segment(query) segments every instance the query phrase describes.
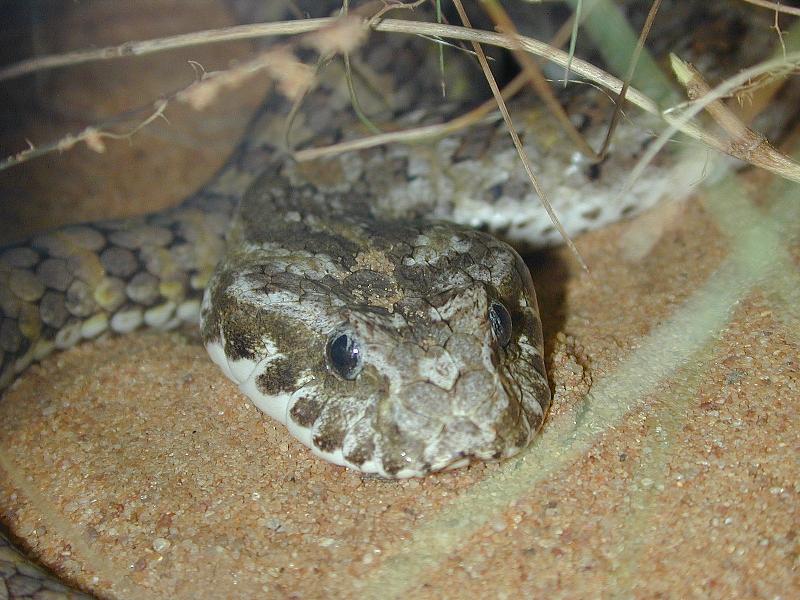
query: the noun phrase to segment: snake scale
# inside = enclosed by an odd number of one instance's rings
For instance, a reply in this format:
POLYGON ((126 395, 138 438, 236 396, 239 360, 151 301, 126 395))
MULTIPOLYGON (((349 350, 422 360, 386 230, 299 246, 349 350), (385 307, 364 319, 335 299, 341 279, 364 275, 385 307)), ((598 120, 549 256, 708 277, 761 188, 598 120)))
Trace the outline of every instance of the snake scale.
MULTIPOLYGON (((308 163, 294 162, 284 150, 281 126, 292 104, 275 91, 270 94, 235 154, 209 183, 175 208, 142 217, 68 226, 0 250, 0 390, 8 386, 27 366, 51 353, 109 333, 124 334, 144 327, 168 329, 199 320, 202 339, 213 361, 263 410, 324 460, 386 478, 405 478, 465 465, 472 459, 501 459, 523 450, 544 422, 551 400, 545 369, 540 318, 530 273, 517 252, 560 241, 526 178, 502 122, 494 118, 462 134, 419 145, 381 147, 308 163)), ((615 187, 652 137, 646 126, 627 123, 618 131, 608 159, 597 165, 575 152, 544 112, 517 104, 516 121, 530 155, 569 234, 575 235, 644 210, 674 190, 669 161, 662 161, 621 200, 615 187)), ((401 37, 371 40, 362 50, 369 69, 391 76, 391 96, 399 107, 419 107, 421 99, 436 98, 440 80, 430 43, 401 37)), ((321 85, 306 97, 291 134, 299 143, 338 140, 355 128, 349 98, 335 85, 321 85)), ((0 571, 12 596, 29 596, 56 583, 44 583, 18 559, 0 556, 0 571)), ((589 102, 575 120, 596 148, 605 134, 589 102)), ((448 58, 452 70, 476 68, 464 52, 448 58)), ((337 4, 309 3, 309 15, 325 15, 337 4)))

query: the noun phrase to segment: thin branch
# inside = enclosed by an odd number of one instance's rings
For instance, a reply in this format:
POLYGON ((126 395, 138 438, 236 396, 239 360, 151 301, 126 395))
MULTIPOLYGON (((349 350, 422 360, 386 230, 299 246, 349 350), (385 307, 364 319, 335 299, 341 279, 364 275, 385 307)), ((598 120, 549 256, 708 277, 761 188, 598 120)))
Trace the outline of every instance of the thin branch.
MULTIPOLYGON (((438 51, 439 66, 441 82, 441 89, 442 97, 446 98, 445 62, 444 57, 444 45, 439 45, 437 49, 438 51)), ((437 23, 442 23, 443 19, 443 15, 441 5, 441 0, 435 0, 436 16, 437 23)))
MULTIPOLYGON (((760 134, 747 127, 719 98, 718 96, 706 102, 704 108, 711 116, 731 137, 728 154, 750 163, 755 164, 763 162, 774 164, 780 168, 793 171, 796 177, 800 180, 800 165, 776 149, 760 134)), ((691 101, 703 101, 708 96, 712 94, 712 90, 699 73, 693 66, 681 60, 676 55, 671 55, 673 69, 681 84, 686 87, 687 95, 691 101)))
MULTIPOLYGON (((791 65, 800 66, 800 52, 794 52, 780 58, 771 59, 744 70, 720 84, 696 101, 679 116, 675 117, 665 112, 664 117, 670 125, 649 145, 645 153, 629 175, 619 194, 624 194, 673 135, 711 103, 729 95, 742 85, 746 84, 749 80, 762 74, 791 65)), ((800 182, 800 165, 786 158, 777 162, 756 152, 751 156, 742 159, 793 181, 800 182)), ((680 79, 688 80, 685 70, 681 68, 684 63, 673 55, 673 68, 680 79)), ((737 149, 717 140, 720 144, 719 151, 730 154, 737 149)))
MULTIPOLYGON (((395 20, 388 20, 380 23, 377 27, 378 31, 415 34, 421 32, 426 34, 494 45, 508 49, 512 49, 512 42, 503 34, 475 30, 457 26, 395 20)), ((578 58, 572 58, 571 70, 582 77, 605 88, 615 94, 619 94, 623 85, 622 81, 591 63, 578 58)), ((519 36, 516 40, 526 51, 541 57, 563 68, 570 60, 568 54, 547 44, 526 36, 519 36)), ((679 130, 714 149, 724 152, 724 143, 691 122, 681 122, 679 130)), ((631 86, 627 94, 627 101, 658 117, 663 118, 662 112, 656 102, 631 86)))
POLYGON ((368 26, 371 27, 380 20, 389 12, 403 9, 412 11, 419 6, 428 1, 429 0, 415 0, 407 3, 385 3, 385 6, 369 18, 368 26))
MULTIPOLYGON (((477 55, 482 69, 505 122, 508 132, 511 137, 525 171, 542 204, 549 216, 551 221, 585 272, 589 275, 589 269, 578 250, 564 228, 554 211, 546 193, 539 183, 533 172, 530 160, 524 147, 515 129, 509 112, 482 48, 478 42, 471 42, 477 55)), ((465 27, 471 28, 471 24, 460 0, 452 0, 465 27)), ((528 75, 532 75, 529 70, 528 75)))
POLYGON ((294 99, 285 120, 283 131, 283 137, 285 148, 292 148, 293 146, 291 139, 291 135, 295 120, 300 112, 304 99, 315 87, 319 81, 320 74, 329 64, 333 57, 329 56, 320 56, 314 67, 314 75, 312 79, 312 84, 307 88, 303 94, 294 99))
POLYGON ((55 142, 44 144, 38 147, 29 142, 29 148, 19 152, 0 161, 0 171, 16 166, 38 157, 55 152, 62 152, 70 149, 80 142, 84 142, 92 150, 98 153, 105 153, 105 145, 102 139, 128 139, 132 137, 142 129, 163 115, 168 103, 167 100, 159 100, 154 105, 155 109, 149 116, 129 131, 125 133, 116 133, 104 130, 101 126, 90 126, 75 134, 68 134, 55 142))
MULTIPOLYGON (((131 42, 118 46, 40 57, 20 62, 0 70, 0 81, 44 69, 133 55, 140 56, 177 48, 226 41, 274 36, 286 36, 312 32, 333 25, 339 18, 329 17, 282 22, 254 24, 202 31, 194 33, 139 42, 131 42)), ((375 24, 374 30, 382 32, 414 34, 449 38, 498 46, 511 49, 513 44, 506 35, 444 24, 391 19, 386 19, 375 24)), ((573 72, 618 94, 622 86, 621 81, 599 68, 575 57, 570 64, 573 72)), ((563 67, 570 62, 568 54, 530 37, 518 36, 516 40, 523 49, 563 67)), ((634 89, 628 91, 628 100, 648 112, 660 117, 660 110, 655 102, 634 89)), ((683 132, 699 139, 703 135, 700 130, 688 124, 683 132)))
MULTIPOLYGON (((313 32, 335 25, 339 18, 324 18, 240 26, 194 33, 143 42, 132 42, 119 46, 37 58, 15 64, 0 72, 0 79, 48 68, 77 63, 69 59, 77 57, 79 63, 130 55, 141 55, 164 51, 169 49, 206 43, 313 32)), ((489 44, 511 49, 512 44, 507 35, 444 24, 387 19, 375 24, 375 31, 445 37, 465 41, 489 44)), ((623 86, 621 81, 603 70, 579 58, 573 58, 570 66, 573 72, 617 94, 623 86)), ((535 39, 519 35, 515 41, 525 50, 564 68, 570 60, 568 54, 535 39)), ((724 144, 698 127, 688 122, 680 124, 681 131, 713 148, 723 151, 724 144)), ((634 88, 629 88, 627 95, 628 101, 654 115, 661 117, 661 110, 655 102, 634 88)))
POLYGON ((576 146, 582 154, 593 159, 599 158, 577 129, 570 119, 564 108, 554 94, 539 66, 528 53, 524 52, 520 44, 516 42, 520 35, 507 13, 496 0, 485 0, 484 8, 495 23, 509 38, 513 45, 512 50, 521 67, 528 73, 528 78, 537 95, 541 98, 548 110, 556 119, 562 129, 576 146))
POLYGON ((570 43, 568 51, 569 59, 564 71, 564 78, 563 87, 566 88, 570 78, 571 63, 574 56, 576 47, 578 34, 583 12, 583 0, 579 0, 574 10, 571 19, 572 25, 570 35, 570 43))
MULTIPOLYGON (((120 134, 107 131, 110 124, 89 126, 76 134, 68 134, 56 141, 35 146, 29 142, 30 147, 0 161, 0 171, 13 167, 38 157, 55 152, 62 152, 72 149, 78 142, 84 142, 95 152, 105 152, 104 139, 129 139, 156 119, 163 116, 168 104, 174 100, 187 104, 196 110, 201 110, 213 102, 223 89, 237 87, 259 72, 265 71, 277 84, 283 94, 289 98, 295 98, 302 95, 310 86, 313 81, 313 76, 308 67, 298 61, 294 55, 285 48, 274 47, 235 67, 224 71, 200 72, 198 80, 160 100, 154 104, 155 110, 152 114, 130 131, 120 134)), ((196 70, 200 66, 195 63, 190 63, 196 70)))
POLYGON ((0 81, 10 79, 42 70, 131 56, 142 56, 173 49, 196 46, 206 44, 273 36, 286 36, 317 31, 332 24, 337 18, 322 18, 268 23, 250 24, 202 31, 143 41, 131 41, 120 45, 94 49, 82 50, 54 55, 46 55, 21 61, 0 70, 0 81))
POLYGON ((766 8, 782 13, 796 16, 800 16, 800 8, 792 7, 788 7, 776 2, 772 2, 767 0, 743 0, 746 2, 758 6, 766 8))
POLYGON ((598 154, 601 159, 605 157, 611 142, 613 134, 616 128, 625 105, 626 95, 632 81, 638 61, 646 39, 652 27, 656 15, 662 0, 653 0, 645 22, 642 29, 632 56, 630 62, 628 71, 625 76, 624 83, 615 103, 615 108, 604 141, 598 154))
MULTIPOLYGON (((362 107, 354 84, 350 58, 350 52, 347 51, 342 53, 345 73, 345 78, 350 99, 351 105, 357 117, 372 133, 377 134, 381 133, 381 129, 370 119, 362 107)), ((348 15, 349 1, 345 0, 342 7, 342 15, 348 15)), ((384 7, 384 11, 390 8, 384 7)))
MULTIPOLYGON (((346 152, 366 149, 392 143, 412 143, 427 139, 441 137, 479 123, 485 116, 498 108, 496 101, 492 98, 464 114, 454 118, 444 123, 411 128, 403 130, 362 137, 325 146, 305 149, 298 151, 293 154, 294 159, 300 162, 313 160, 338 155, 346 152)), ((520 73, 502 90, 502 97, 507 100, 518 93, 527 83, 526 73, 520 73)))
MULTIPOLYGON (((274 23, 265 23, 212 30, 142 42, 132 42, 118 46, 96 50, 87 50, 61 55, 40 57, 18 63, 0 71, 0 80, 48 68, 123 56, 151 54, 173 48, 240 39, 250 39, 268 36, 292 35, 314 31, 333 25, 338 18, 322 18, 274 23)), ((375 24, 374 31, 435 36, 493 45, 511 49, 513 44, 506 35, 444 24, 387 19, 375 24)), ((685 119, 679 120, 663 115, 656 102, 634 88, 628 88, 627 100, 645 111, 662 118, 666 118, 680 131, 714 149, 725 152, 725 144, 714 136, 685 119)), ((620 80, 588 62, 574 57, 571 64, 571 71, 617 94, 623 85, 620 80)), ((568 54, 532 38, 520 36, 515 40, 523 49, 564 68, 570 62, 568 54)))

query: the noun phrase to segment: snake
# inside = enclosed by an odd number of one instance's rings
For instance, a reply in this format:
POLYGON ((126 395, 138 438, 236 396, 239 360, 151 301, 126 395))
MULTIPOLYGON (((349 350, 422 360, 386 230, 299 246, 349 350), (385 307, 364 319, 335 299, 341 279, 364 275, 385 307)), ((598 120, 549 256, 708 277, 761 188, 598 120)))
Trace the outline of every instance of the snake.
MULTIPOLYGON (((150 215, 61 227, 0 250, 0 390, 9 386, 27 367, 53 353, 108 334, 126 334, 142 328, 167 330, 195 322, 211 359, 261 411, 277 421, 322 460, 386 479, 417 477, 483 460, 507 459, 527 447, 543 425, 552 401, 544 357, 542 327, 532 277, 519 252, 561 242, 529 183, 502 120, 495 116, 464 132, 417 144, 383 146, 300 163, 286 150, 282 128, 293 105, 278 89, 271 91, 227 164, 203 187, 175 207, 150 215)), ((635 215, 675 192, 668 159, 654 163, 647 176, 621 197, 616 187, 653 137, 648 125, 624 122, 617 132, 608 157, 600 164, 576 152, 546 112, 528 103, 512 105, 520 135, 567 232, 573 236, 635 215)), ((391 96, 400 105, 418 107, 421 99, 436 98, 441 79, 432 56, 429 42, 389 37, 366 44, 365 65, 378 73, 390 73, 391 96)), ((291 127, 297 143, 337 141, 360 127, 340 80, 337 85, 320 85, 307 95, 291 127)), ((21 556, 0 555, 0 581, 19 598, 43 588, 72 594, 59 583, 36 576, 21 556)), ((597 147, 605 134, 593 103, 577 99, 573 116, 590 143, 597 147)), ((475 70, 472 59, 466 54, 449 60, 452 72, 475 70)), ((309 5, 318 15, 338 4, 314 3, 309 5)), ((406 115, 403 122, 416 123, 427 115, 406 115)), ((0 540, 0 551, 13 551, 9 542, 0 540)))

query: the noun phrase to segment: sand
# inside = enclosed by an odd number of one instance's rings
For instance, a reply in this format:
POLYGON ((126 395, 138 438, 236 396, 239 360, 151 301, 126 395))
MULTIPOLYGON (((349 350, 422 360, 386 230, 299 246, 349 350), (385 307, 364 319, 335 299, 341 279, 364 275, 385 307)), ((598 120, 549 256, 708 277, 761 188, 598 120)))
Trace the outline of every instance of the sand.
MULTIPOLYGON (((565 249, 545 252, 529 258, 542 306, 549 374, 556 399, 541 437, 522 457, 417 480, 390 482, 367 478, 322 462, 256 409, 213 367, 192 332, 142 333, 77 347, 30 369, 0 403, 0 474, 0 517, 43 564, 98 595, 118 598, 329 597, 394 597, 407 593, 420 598, 507 597, 794 597, 800 591, 797 529, 800 522, 800 429, 796 410, 800 391, 800 266, 796 190, 783 201, 764 177, 747 174, 713 191, 577 240, 592 273, 585 277, 565 249)), ((116 156, 131 174, 137 211, 168 202, 192 182, 169 187, 116 156)), ((162 153, 178 173, 189 172, 195 152, 162 153)), ((57 156, 65 173, 88 156, 57 156)), ((95 180, 94 197, 115 188, 115 181, 95 180)), ((51 182, 51 198, 59 198, 65 186, 51 182)), ((78 173, 69 190, 87 180, 78 173)))

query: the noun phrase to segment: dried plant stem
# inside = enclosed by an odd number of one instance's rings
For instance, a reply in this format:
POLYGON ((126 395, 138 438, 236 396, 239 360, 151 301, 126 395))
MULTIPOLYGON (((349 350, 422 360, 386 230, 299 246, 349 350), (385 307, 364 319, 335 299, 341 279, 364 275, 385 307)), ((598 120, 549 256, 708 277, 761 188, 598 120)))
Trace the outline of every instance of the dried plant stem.
MULTIPOLYGON (((696 101, 677 117, 665 113, 664 117, 670 125, 649 145, 646 152, 632 170, 621 189, 620 194, 624 194, 673 135, 679 131, 683 130, 683 126, 713 102, 725 97, 752 79, 765 73, 784 68, 788 65, 800 66, 800 52, 794 52, 780 58, 771 59, 744 70, 715 87, 696 101)), ((752 152, 746 157, 736 157, 793 181, 800 182, 800 165, 782 154, 780 159, 757 152, 752 152)), ((679 80, 688 81, 692 75, 684 67, 684 62, 672 55, 672 65, 679 80)), ((728 155, 737 148, 715 138, 715 147, 728 155)))
POLYGON ((202 31, 142 41, 134 41, 115 46, 69 52, 61 54, 36 57, 22 61, 0 70, 0 81, 9 79, 42 70, 130 56, 141 56, 181 48, 206 44, 273 36, 286 36, 317 31, 332 24, 337 18, 322 18, 268 23, 250 24, 202 31))
POLYGON ((159 100, 154 105, 154 111, 145 119, 128 132, 122 133, 116 133, 104 130, 101 126, 90 126, 75 134, 68 134, 56 142, 46 144, 39 146, 30 145, 28 149, 19 152, 0 161, 0 171, 9 168, 50 153, 69 150, 77 144, 83 141, 93 151, 100 153, 105 151, 104 139, 129 139, 139 131, 157 119, 162 117, 168 104, 167 100, 159 100))
POLYGON ((712 90, 699 73, 693 66, 681 60, 676 55, 671 55, 673 69, 682 85, 686 88, 689 99, 694 102, 703 102, 704 108, 711 116, 732 138, 728 146, 727 154, 756 165, 768 163, 779 169, 792 173, 800 182, 800 165, 776 149, 760 134, 747 127, 725 104, 720 98, 719 94, 712 94, 712 90), (711 99, 705 101, 706 96, 711 99))
MULTIPOLYGON (((589 274, 588 267, 574 243, 569 236, 554 211, 547 195, 534 174, 529 157, 517 133, 509 112, 482 48, 478 42, 472 41, 473 48, 476 53, 482 69, 505 122, 509 134, 513 142, 525 171, 551 221, 559 232, 562 238, 585 272, 589 274)), ((452 0, 465 27, 471 28, 471 24, 460 0, 452 0)), ((528 70, 528 76, 533 74, 528 70)))
POLYGON ((652 27, 656 15, 662 0, 653 0, 651 7, 636 44, 622 88, 618 96, 613 114, 603 143, 598 153, 601 159, 605 157, 608 151, 612 138, 614 132, 622 115, 625 104, 626 95, 634 75, 637 64, 646 39, 652 27))
MULTIPOLYGON (((572 14, 569 38, 570 43, 568 48, 569 60, 564 70, 564 77, 563 86, 566 88, 570 79, 571 62, 575 53, 579 29, 583 14, 583 0, 578 0, 572 14)), ((554 44, 555 46, 560 48, 562 44, 554 44)))
MULTIPOLYGON (((664 114, 653 100, 631 86, 627 94, 627 100, 647 112, 667 120, 670 125, 669 137, 679 131, 720 152, 727 153, 728 148, 726 143, 691 122, 691 118, 697 114, 702 108, 692 112, 691 116, 678 119, 668 114, 664 114)), ((381 31, 413 33, 413 25, 428 25, 427 29, 440 29, 438 33, 431 34, 511 48, 511 43, 505 35, 482 31, 476 31, 460 27, 421 23, 415 24, 404 21, 393 21, 388 28, 386 22, 381 24, 381 31)), ((799 64, 800 53, 792 53, 783 58, 770 60, 744 71, 720 85, 717 89, 724 88, 723 95, 729 93, 757 75, 780 69, 786 69, 788 65, 799 64)), ((574 57, 571 64, 572 71, 616 94, 620 93, 623 82, 588 62, 574 57)), ((518 41, 525 50, 547 59, 560 66, 566 66, 569 59, 568 54, 528 37, 519 36, 518 41)), ((767 163, 761 164, 753 163, 763 168, 792 180, 798 180, 798 174, 791 169, 785 171, 777 165, 767 163)), ((653 156, 657 150, 652 143, 648 150, 653 150, 653 156)), ((658 148, 663 147, 663 142, 658 148)))
MULTIPOLYGON (((50 153, 68 151, 80 142, 85 142, 89 148, 97 152, 105 152, 104 139, 129 139, 158 118, 163 117, 166 109, 170 102, 175 101, 187 103, 197 110, 202 110, 216 99, 223 89, 240 86, 256 73, 266 71, 278 85, 287 97, 295 97, 303 93, 311 84, 313 77, 306 65, 300 62, 290 53, 277 48, 259 54, 250 60, 228 70, 204 73, 198 80, 170 95, 155 102, 153 112, 128 132, 118 133, 108 131, 109 124, 92 125, 75 134, 68 134, 57 141, 36 145, 29 142, 29 148, 0 160, 0 171, 16 166, 33 159, 50 153)), ((140 109, 134 113, 141 113, 140 109)))
MULTIPOLYGON (((493 45, 510 49, 513 43, 503 34, 474 30, 467 28, 449 25, 392 20, 379 23, 378 31, 405 33, 419 33, 493 45)), ((623 82, 612 75, 590 63, 578 58, 571 58, 571 71, 576 74, 607 89, 615 94, 619 94, 622 88, 623 82)), ((569 54, 547 44, 526 36, 519 36, 516 40, 524 50, 564 67, 570 62, 569 54)), ((631 87, 626 95, 628 101, 649 113, 661 117, 661 110, 655 101, 631 87)), ((721 148, 721 144, 697 126, 688 122, 682 125, 681 131, 686 134, 715 148, 721 148)))
MULTIPOLYGON (((413 143, 432 138, 441 137, 460 130, 480 122, 483 117, 497 109, 497 101, 493 98, 486 101, 477 107, 444 123, 411 128, 399 131, 388 132, 370 136, 366 136, 321 147, 303 149, 294 153, 293 157, 299 162, 334 156, 346 152, 365 149, 382 145, 401 142, 406 143, 413 143)), ((525 73, 519 73, 502 91, 502 97, 507 100, 519 92, 527 83, 527 77, 525 73)))
MULTIPOLYGON (((342 55, 345 73, 345 78, 352 108, 361 122, 374 134, 382 133, 381 129, 371 120, 363 109, 359 100, 355 87, 351 65, 350 53, 345 51, 342 55)), ((349 4, 349 0, 344 0, 342 10, 342 15, 348 15, 349 4)), ((392 8, 387 6, 383 10, 389 10, 392 8)))
MULTIPOLYGON (((0 71, 0 81, 44 69, 124 56, 138 56, 183 47, 234 40, 250 39, 268 36, 282 36, 309 33, 335 24, 338 18, 321 18, 283 22, 255 24, 211 30, 140 42, 131 42, 118 46, 35 58, 12 65, 0 71)), ((451 25, 393 19, 386 19, 374 24, 374 31, 413 34, 448 38, 493 45, 511 49, 515 42, 526 51, 546 59, 562 67, 570 65, 572 72, 617 94, 621 91, 623 82, 588 62, 574 57, 571 62, 568 54, 532 38, 520 36, 513 43, 506 35, 451 25)), ((725 152, 726 144, 689 121, 691 117, 678 119, 662 114, 657 103, 631 86, 627 94, 627 100, 645 111, 668 120, 674 130, 680 131, 714 149, 725 152)), ((784 66, 793 54, 780 61, 775 60, 746 71, 748 77, 784 66)), ((726 87, 727 92, 747 82, 740 75, 734 78, 736 82, 726 87)), ((774 172, 792 178, 788 174, 775 170, 774 172)))
MULTIPOLYGON (((749 82, 743 87, 736 90, 735 95, 728 103, 729 105, 738 104, 736 112, 744 123, 751 123, 754 118, 766 109, 784 86, 792 71, 791 67, 782 71, 769 73, 765 76, 749 82)), ((773 28, 776 32, 778 38, 779 46, 772 57, 781 58, 786 56, 787 51, 796 51, 800 45, 800 21, 796 21, 794 25, 787 31, 782 31, 779 26, 778 19, 779 13, 775 12, 773 28)))
POLYGON ((562 128, 581 153, 590 158, 598 158, 598 156, 577 129, 570 119, 564 108, 554 94, 541 69, 534 59, 515 42, 521 36, 507 13, 497 0, 485 0, 484 8, 497 26, 505 33, 514 44, 512 50, 522 69, 527 72, 529 80, 534 90, 550 112, 556 119, 562 128))
POLYGON ((746 2, 758 6, 771 9, 777 12, 791 15, 800 16, 800 8, 787 6, 777 2, 773 2, 766 0, 743 0, 746 2))
MULTIPOLYGON (((123 45, 35 58, 20 62, 0 70, 0 81, 45 69, 128 56, 139 56, 179 48, 209 43, 274 36, 285 36, 313 32, 333 25, 338 18, 323 18, 271 23, 263 23, 210 30, 139 42, 130 42, 123 45)), ((386 19, 374 24, 374 31, 423 35, 431 37, 442 37, 493 45, 510 49, 512 44, 507 35, 444 24, 391 19, 386 19)), ((620 80, 588 62, 575 58, 570 62, 569 54, 529 37, 519 35, 516 41, 524 50, 564 67, 569 63, 573 72, 618 94, 622 86, 620 80)), ((660 115, 660 110, 655 102, 631 87, 627 96, 630 102, 655 115, 660 115)), ((683 131, 689 135, 705 141, 701 130, 687 123, 683 131)))

